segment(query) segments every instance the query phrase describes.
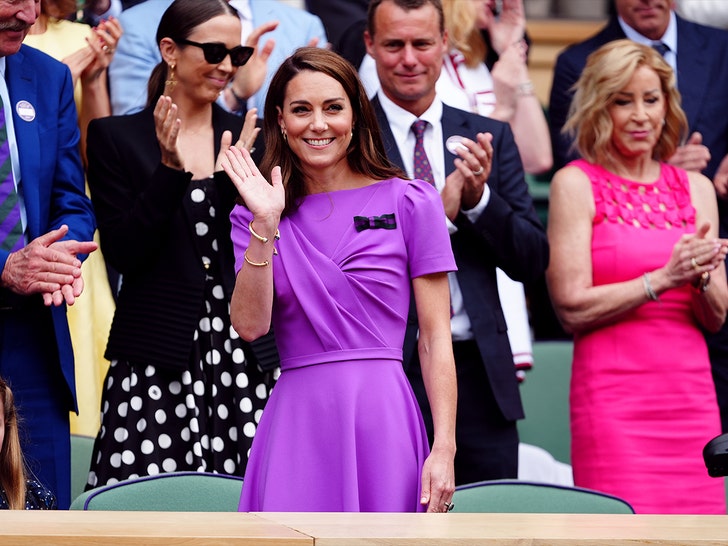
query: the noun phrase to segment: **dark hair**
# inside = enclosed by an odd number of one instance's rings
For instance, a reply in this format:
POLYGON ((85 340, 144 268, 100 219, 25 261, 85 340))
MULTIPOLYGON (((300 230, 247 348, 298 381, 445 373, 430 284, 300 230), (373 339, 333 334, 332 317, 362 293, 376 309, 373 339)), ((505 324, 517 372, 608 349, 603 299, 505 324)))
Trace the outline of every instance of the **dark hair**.
MULTIPOLYGON (((228 14, 238 16, 238 12, 225 0, 174 0, 162 15, 156 34, 156 43, 159 45, 163 38, 169 38, 175 41, 187 39, 198 26, 217 16, 228 14)), ((148 84, 148 95, 147 106, 151 106, 163 94, 168 67, 163 59, 153 70, 150 76, 148 84)))
POLYGON ((271 81, 264 108, 263 123, 265 150, 260 169, 265 176, 269 176, 274 166, 280 165, 286 190, 286 203, 284 215, 294 211, 305 194, 304 182, 299 160, 284 140, 278 120, 279 110, 282 110, 288 84, 295 76, 304 71, 320 72, 329 76, 341 84, 352 107, 354 128, 347 154, 348 163, 354 172, 379 180, 395 177, 407 177, 404 172, 387 159, 375 112, 371 105, 354 66, 338 54, 324 48, 301 47, 282 63, 271 81))
POLYGON ((444 35, 445 29, 445 25, 443 8, 440 0, 372 0, 368 6, 367 21, 367 29, 372 38, 375 33, 375 13, 380 4, 384 2, 391 2, 406 12, 413 10, 418 9, 427 5, 432 5, 437 10, 440 33, 444 35))

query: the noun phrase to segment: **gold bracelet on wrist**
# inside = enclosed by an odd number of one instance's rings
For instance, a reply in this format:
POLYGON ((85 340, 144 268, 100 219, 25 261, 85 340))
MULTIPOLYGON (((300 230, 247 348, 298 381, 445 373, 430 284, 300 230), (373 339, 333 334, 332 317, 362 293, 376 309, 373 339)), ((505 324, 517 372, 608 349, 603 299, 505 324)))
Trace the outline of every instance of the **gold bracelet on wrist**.
MULTIPOLYGON (((253 228, 253 220, 251 220, 248 225, 249 231, 253 237, 265 245, 269 240, 269 238, 257 234, 253 228)), ((275 241, 280 239, 280 233, 277 228, 274 237, 275 241)))
POLYGON ((244 258, 245 262, 252 266, 257 267, 266 267, 270 265, 270 261, 269 260, 265 260, 262 262, 255 262, 251 260, 247 257, 247 248, 244 253, 244 258))

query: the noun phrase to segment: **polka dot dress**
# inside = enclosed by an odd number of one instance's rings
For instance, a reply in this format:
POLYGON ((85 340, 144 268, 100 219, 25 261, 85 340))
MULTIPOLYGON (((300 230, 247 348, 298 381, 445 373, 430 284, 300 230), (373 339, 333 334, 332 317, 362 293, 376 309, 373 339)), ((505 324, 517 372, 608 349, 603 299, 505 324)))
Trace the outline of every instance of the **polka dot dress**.
POLYGON ((130 478, 184 470, 214 472, 243 476, 252 440, 274 381, 272 372, 262 372, 258 366, 245 366, 244 343, 231 326, 228 303, 222 286, 215 256, 218 246, 214 233, 208 228, 215 214, 214 181, 210 180, 191 181, 189 197, 194 217, 195 241, 206 268, 205 301, 194 337, 194 345, 188 370, 182 371, 159 368, 143 363, 113 361, 107 375, 102 400, 101 428, 95 443, 87 489, 130 478))

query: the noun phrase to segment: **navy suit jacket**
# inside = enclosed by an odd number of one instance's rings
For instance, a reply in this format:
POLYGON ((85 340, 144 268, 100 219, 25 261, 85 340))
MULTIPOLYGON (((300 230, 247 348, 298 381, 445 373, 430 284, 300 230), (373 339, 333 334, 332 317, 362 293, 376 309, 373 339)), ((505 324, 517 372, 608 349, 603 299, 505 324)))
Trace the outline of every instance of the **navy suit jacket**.
MULTIPOLYGON (((458 269, 457 276, 464 303, 492 390, 505 419, 516 420, 524 416, 514 368, 513 358, 507 335, 507 328, 498 294, 496 272, 498 266, 515 280, 530 283, 542 276, 548 264, 548 245, 545 232, 535 211, 524 176, 521 160, 509 126, 501 122, 443 105, 442 124, 446 177, 454 170, 454 157, 445 147, 445 140, 452 135, 459 135, 474 139, 478 132, 492 133, 494 153, 491 173, 487 182, 491 192, 489 203, 476 222, 472 222, 461 212, 454 222, 458 229, 450 238, 458 269)), ((373 103, 378 119, 387 155, 392 162, 404 168, 400 153, 379 100, 375 96, 373 103)), ((408 365, 416 346, 417 314, 410 313, 404 348, 404 366, 408 365)))
MULTIPOLYGON (((690 133, 697 131, 702 134, 704 144, 709 148, 712 158, 704 172, 709 178, 714 175, 721 161, 728 153, 728 32, 688 21, 677 16, 678 51, 677 56, 677 81, 682 100, 682 106, 688 119, 690 133)), ((572 45, 559 55, 555 67, 549 107, 550 126, 554 153, 554 166, 558 169, 577 156, 569 150, 572 140, 559 134, 565 123, 573 94, 570 89, 577 81, 586 63, 588 55, 606 43, 614 40, 626 38, 615 15, 599 33, 580 43, 572 45)))
MULTIPOLYGON (((26 236, 30 241, 64 224, 69 226, 68 239, 92 241, 95 229, 95 221, 91 204, 85 192, 84 174, 79 152, 79 131, 71 76, 68 68, 40 51, 23 45, 19 52, 6 58, 6 78, 13 115, 14 130, 19 152, 22 191, 27 218, 26 236)), ((65 306, 48 308, 52 315, 55 332, 39 332, 39 336, 55 335, 61 368, 73 400, 72 410, 76 410, 75 395, 74 362, 65 306)), ((9 252, 0 250, 0 266, 4 267, 9 252)))

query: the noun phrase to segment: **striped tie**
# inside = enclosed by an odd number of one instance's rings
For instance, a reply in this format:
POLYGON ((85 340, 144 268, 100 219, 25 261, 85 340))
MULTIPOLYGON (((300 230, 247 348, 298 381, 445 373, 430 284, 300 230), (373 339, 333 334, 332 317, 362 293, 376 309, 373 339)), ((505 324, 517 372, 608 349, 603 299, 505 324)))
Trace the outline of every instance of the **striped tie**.
POLYGON ((20 209, 15 183, 13 176, 5 115, 2 101, 0 97, 0 249, 12 252, 18 250, 24 246, 20 209))

